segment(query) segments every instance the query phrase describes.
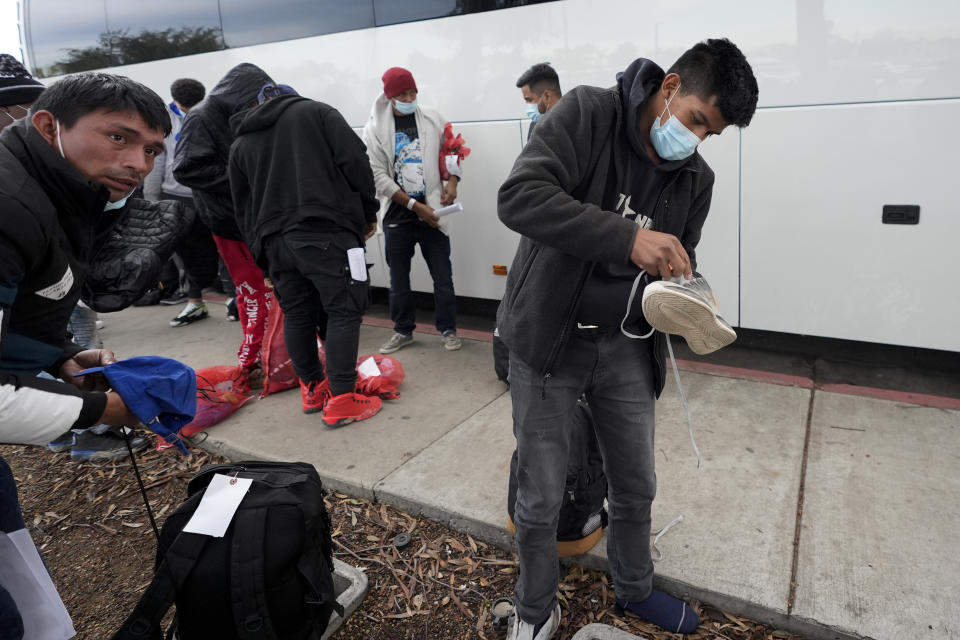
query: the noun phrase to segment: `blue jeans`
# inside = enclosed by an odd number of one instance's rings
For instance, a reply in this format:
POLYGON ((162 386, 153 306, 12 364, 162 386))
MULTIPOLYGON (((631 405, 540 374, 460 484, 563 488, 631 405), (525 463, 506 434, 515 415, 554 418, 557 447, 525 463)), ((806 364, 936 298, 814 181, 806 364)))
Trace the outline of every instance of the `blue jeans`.
POLYGON ((456 330, 456 303, 450 258, 450 240, 446 234, 420 221, 392 225, 388 224, 384 226, 386 259, 390 273, 389 306, 395 332, 406 335, 412 334, 416 324, 416 300, 410 284, 410 269, 415 247, 418 243, 434 283, 435 311, 435 326, 442 333, 456 330))
POLYGON ((654 467, 654 429, 655 403, 651 341, 630 339, 614 329, 575 330, 549 378, 544 378, 511 352, 509 366, 509 378, 518 460, 515 522, 520 571, 515 590, 518 614, 524 621, 535 624, 547 618, 555 605, 559 574, 555 534, 563 495, 572 418, 578 397, 585 393, 592 412, 607 479, 609 520, 607 554, 617 598, 630 601, 644 600, 651 592, 653 569, 649 546, 652 502, 657 491, 654 467))

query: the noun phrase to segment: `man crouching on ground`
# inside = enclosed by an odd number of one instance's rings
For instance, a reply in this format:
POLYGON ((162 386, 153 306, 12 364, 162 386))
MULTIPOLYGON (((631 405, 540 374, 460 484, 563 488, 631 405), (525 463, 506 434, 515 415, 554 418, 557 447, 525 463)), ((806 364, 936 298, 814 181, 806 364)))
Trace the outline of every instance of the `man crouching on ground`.
POLYGON ((607 89, 581 86, 568 93, 540 123, 499 192, 498 213, 504 224, 522 235, 496 319, 500 334, 510 351, 509 378, 519 462, 515 520, 520 569, 516 590, 517 606, 508 639, 546 640, 556 633, 560 618, 555 530, 562 497, 572 415, 581 393, 591 406, 608 482, 609 527, 607 552, 618 608, 674 632, 690 633, 700 624, 696 613, 682 601, 652 588, 653 567, 649 547, 651 508, 656 489, 654 469, 654 404, 664 385, 664 335, 656 333, 651 340, 629 338, 650 332, 639 305, 631 305, 633 281, 645 283, 641 269, 650 277, 690 277, 701 230, 709 208, 714 175, 695 149, 710 135, 718 135, 729 125, 747 127, 756 108, 758 84, 742 52, 725 38, 701 42, 683 54, 666 73, 649 59, 637 59, 618 78, 617 86, 607 89))

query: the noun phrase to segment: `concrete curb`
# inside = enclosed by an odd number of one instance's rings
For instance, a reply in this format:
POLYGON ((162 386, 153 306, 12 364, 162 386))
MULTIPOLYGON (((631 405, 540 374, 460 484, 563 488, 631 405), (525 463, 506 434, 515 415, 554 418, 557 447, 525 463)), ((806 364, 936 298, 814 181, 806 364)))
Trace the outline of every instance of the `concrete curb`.
POLYGON ((592 623, 581 628, 572 638, 572 640, 646 640, 643 636, 639 636, 622 631, 611 626, 597 623, 592 623))
POLYGON ((333 576, 337 602, 345 609, 342 618, 336 611, 332 614, 321 640, 327 640, 359 607, 366 596, 368 589, 368 578, 364 571, 333 558, 334 572, 333 576))
MULTIPOLYGON (((784 611, 771 609, 739 598, 700 587, 655 573, 653 586, 679 598, 703 602, 727 612, 761 622, 777 629, 804 636, 812 640, 870 640, 869 637, 833 629, 816 621, 788 614, 784 611)), ((326 489, 391 505, 414 515, 420 515, 507 551, 515 551, 513 540, 504 527, 499 527, 440 508, 419 503, 392 492, 380 490, 385 478, 371 488, 344 482, 326 475, 318 468, 318 472, 326 489)), ((232 460, 257 459, 274 459, 208 437, 199 447, 232 460)), ((592 553, 580 556, 560 559, 564 566, 574 565, 588 570, 608 572, 606 557, 592 553)), ((616 640, 624 636, 608 636, 616 640)), ((628 634, 625 638, 637 638, 628 634)))

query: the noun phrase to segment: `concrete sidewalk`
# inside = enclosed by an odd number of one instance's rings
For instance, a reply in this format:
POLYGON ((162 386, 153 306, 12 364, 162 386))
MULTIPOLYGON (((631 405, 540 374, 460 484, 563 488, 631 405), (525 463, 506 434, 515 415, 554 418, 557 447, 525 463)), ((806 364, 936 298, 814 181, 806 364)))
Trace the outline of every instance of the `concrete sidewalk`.
MULTIPOLYGON (((829 392, 789 376, 739 375, 720 368, 680 372, 704 466, 697 470, 682 405, 671 375, 657 410, 658 497, 654 507, 654 531, 682 515, 684 519, 657 542, 663 557, 656 567, 659 584, 667 589, 811 638, 960 638, 954 600, 960 591, 960 555, 956 541, 960 512, 960 411, 861 396, 855 387, 829 392)), ((505 529, 507 476, 513 443, 509 393, 493 374, 490 343, 466 338, 462 351, 445 352, 438 336, 417 333, 416 343, 395 354, 407 371, 400 400, 388 401, 376 417, 338 429, 327 429, 316 416, 303 415, 297 390, 252 401, 223 423, 208 430, 206 447, 236 459, 302 460, 314 464, 329 488, 394 504, 507 548, 512 543, 505 529)), ((107 323, 101 338, 121 357, 152 354, 173 357, 196 367, 234 363, 241 334, 238 324, 225 322, 221 306, 212 304, 210 319, 177 330, 167 326, 177 307, 145 307, 100 316, 107 323)), ((361 333, 360 354, 374 353, 391 330, 365 325, 361 333)), ((606 568, 602 543, 577 562, 592 568, 606 568)))

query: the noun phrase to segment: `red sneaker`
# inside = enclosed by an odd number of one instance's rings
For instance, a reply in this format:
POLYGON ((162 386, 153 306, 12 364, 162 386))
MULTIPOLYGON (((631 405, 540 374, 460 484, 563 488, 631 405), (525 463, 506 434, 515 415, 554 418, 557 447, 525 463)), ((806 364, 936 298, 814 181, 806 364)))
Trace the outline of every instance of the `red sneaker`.
POLYGON ((336 427, 368 418, 376 414, 381 409, 382 401, 377 397, 370 397, 355 393, 347 393, 329 398, 323 410, 322 419, 328 426, 336 427))
POLYGON ((303 412, 307 414, 319 412, 323 410, 330 396, 328 380, 325 377, 323 381, 306 383, 300 379, 300 383, 303 412))

